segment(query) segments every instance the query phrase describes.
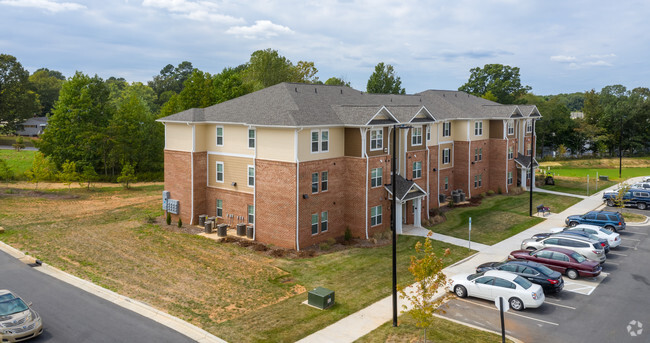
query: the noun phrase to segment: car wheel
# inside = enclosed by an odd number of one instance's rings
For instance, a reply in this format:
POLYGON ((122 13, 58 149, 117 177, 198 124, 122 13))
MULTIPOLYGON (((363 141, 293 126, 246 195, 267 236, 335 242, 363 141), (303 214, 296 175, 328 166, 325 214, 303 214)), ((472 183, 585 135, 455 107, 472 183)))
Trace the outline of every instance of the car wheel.
POLYGON ((614 201, 610 199, 609 198, 606 202, 607 206, 612 207, 614 206, 614 201))
POLYGON ((641 210, 645 210, 646 208, 646 204, 644 203, 638 203, 637 206, 637 208, 641 210))
POLYGON ((610 225, 605 226, 604 228, 614 232, 617 232, 616 228, 610 225))
POLYGON ((518 298, 510 298, 509 302, 510 306, 513 310, 520 311, 524 309, 524 305, 522 301, 518 298))
POLYGON ((467 291, 465 287, 460 285, 459 285, 454 288, 454 292, 459 298, 463 298, 467 297, 467 291))
POLYGON ((533 247, 527 247, 526 250, 531 251, 537 250, 533 247))
POLYGON ((570 279, 577 279, 579 275, 577 271, 573 269, 567 269, 566 274, 570 279))

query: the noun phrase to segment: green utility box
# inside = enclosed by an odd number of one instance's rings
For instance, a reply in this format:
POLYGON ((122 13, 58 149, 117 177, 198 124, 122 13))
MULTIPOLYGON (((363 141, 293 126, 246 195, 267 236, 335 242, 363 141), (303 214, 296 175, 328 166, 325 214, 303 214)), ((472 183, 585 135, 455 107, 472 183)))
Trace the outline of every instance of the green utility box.
POLYGON ((331 290, 322 287, 318 287, 308 292, 308 304, 315 307, 322 309, 326 309, 333 305, 335 301, 335 292, 331 290))

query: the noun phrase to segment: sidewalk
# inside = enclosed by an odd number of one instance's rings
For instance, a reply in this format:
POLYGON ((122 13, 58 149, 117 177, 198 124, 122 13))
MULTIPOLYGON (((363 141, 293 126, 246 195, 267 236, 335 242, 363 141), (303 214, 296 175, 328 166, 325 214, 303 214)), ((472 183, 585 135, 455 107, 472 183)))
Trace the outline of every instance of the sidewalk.
MULTIPOLYGON (((553 227, 565 227, 564 219, 569 215, 585 213, 603 206, 602 193, 614 189, 616 185, 596 193, 588 197, 559 213, 552 213, 546 216, 546 220, 524 231, 494 245, 488 246, 472 242, 472 249, 479 250, 476 254, 442 270, 448 276, 463 273, 474 273, 477 265, 487 262, 504 260, 511 251, 519 249, 522 240, 528 238, 537 233, 546 232, 553 227)), ((298 341, 299 343, 353 342, 374 330, 384 323, 392 320, 392 306, 391 295, 376 303, 298 341)), ((467 241, 434 233, 434 239, 438 238, 445 242, 466 247, 467 241)), ((404 234, 411 235, 425 235, 430 231, 423 228, 404 228, 404 234)), ((398 296, 398 308, 401 315, 404 300, 398 296)), ((576 195, 550 191, 546 191, 554 194, 572 196, 576 195)), ((439 295, 443 294, 448 290, 440 290, 439 295)), ((637 177, 627 181, 633 182, 637 177)), ((534 191, 544 191, 535 188, 534 191)))

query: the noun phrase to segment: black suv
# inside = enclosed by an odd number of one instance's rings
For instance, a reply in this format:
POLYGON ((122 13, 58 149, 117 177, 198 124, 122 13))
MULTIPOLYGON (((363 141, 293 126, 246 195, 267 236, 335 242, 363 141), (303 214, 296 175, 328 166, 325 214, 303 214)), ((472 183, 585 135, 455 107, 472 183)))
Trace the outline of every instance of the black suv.
POLYGON ((564 285, 564 282, 560 272, 554 271, 547 267, 537 262, 522 260, 510 260, 503 262, 490 262, 479 265, 476 269, 477 273, 489 270, 498 270, 507 271, 521 276, 534 283, 541 285, 545 293, 557 293, 561 291, 564 285))

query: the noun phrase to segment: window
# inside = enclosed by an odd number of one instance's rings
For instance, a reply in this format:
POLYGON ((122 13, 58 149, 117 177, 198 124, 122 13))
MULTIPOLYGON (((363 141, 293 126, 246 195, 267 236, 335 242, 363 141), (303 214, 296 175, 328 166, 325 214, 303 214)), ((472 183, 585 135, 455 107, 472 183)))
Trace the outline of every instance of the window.
POLYGON ((248 132, 248 147, 252 149, 253 148, 255 148, 255 145, 256 133, 255 129, 249 129, 248 132))
POLYGON ((483 135, 483 122, 481 121, 475 121, 475 133, 473 133, 477 136, 483 135))
POLYGON ((494 285, 494 286, 506 288, 510 288, 515 289, 516 287, 513 283, 507 280, 499 278, 495 278, 494 285))
POLYGON ((475 148, 474 161, 478 161, 478 148, 475 148))
POLYGON ((568 262, 569 261, 569 257, 567 255, 557 252, 553 252, 551 256, 551 259, 555 260, 568 262))
POLYGON ((445 191, 449 189, 449 179, 450 178, 446 177, 444 179, 444 189, 445 191))
POLYGON ((224 139, 223 134, 224 128, 218 126, 216 129, 216 146, 223 146, 224 144, 224 139))
POLYGON ((329 152, 329 129, 323 130, 311 130, 311 153, 324 152, 329 152))
POLYGON ((512 120, 508 120, 507 125, 507 134, 509 135, 513 135, 514 133, 514 121, 512 120))
POLYGON ((533 120, 529 119, 527 120, 526 121, 526 132, 528 133, 532 132, 532 121, 533 120))
POLYGON ((255 214, 254 206, 252 205, 248 205, 248 223, 250 224, 254 224, 254 220, 255 214))
POLYGON ((255 181, 255 167, 253 166, 248 166, 248 186, 250 187, 254 187, 255 181))
POLYGON ((328 213, 329 212, 325 211, 321 213, 321 232, 326 232, 328 229, 328 213))
POLYGON ((383 129, 372 129, 370 133, 370 150, 373 151, 379 150, 383 149, 383 129))
POLYGON ((512 172, 508 172, 507 177, 507 184, 509 185, 513 184, 513 179, 512 172))
POLYGON ((431 140, 431 129, 430 125, 427 125, 426 128, 426 140, 429 141, 431 140))
POLYGON ((315 172, 317 173, 312 173, 312 193, 317 193, 318 191, 319 177, 319 173, 315 172))
POLYGON ((482 161, 482 148, 479 148, 478 151, 478 160, 481 161, 482 161))
POLYGON ((411 145, 422 145, 422 128, 420 127, 413 127, 411 131, 411 136, 412 140, 411 145))
POLYGON ((477 188, 478 186, 478 177, 476 174, 474 177, 474 188, 477 188))
POLYGON ((381 206, 372 207, 371 210, 371 226, 374 226, 382 224, 382 206, 380 205, 381 206))
POLYGON ((511 145, 508 149, 508 159, 513 159, 514 151, 513 147, 511 145))
POLYGON ((449 137, 451 134, 451 122, 444 122, 443 125, 443 137, 449 137))
POLYGON ((321 152, 328 152, 329 150, 329 130, 322 130, 321 133, 321 152))
POLYGON ((543 251, 539 251, 535 256, 539 258, 552 259, 553 252, 552 251, 544 250, 543 251))
POLYGON ((414 162, 413 165, 413 179, 421 178, 422 174, 422 162, 414 162))
POLYGON ((216 213, 217 217, 223 217, 223 200, 217 199, 216 202, 216 213))
POLYGON ((324 192, 328 190, 328 173, 327 171, 323 171, 321 174, 321 192, 324 192))
POLYGON ((532 154, 532 144, 530 143, 526 143, 526 154, 527 156, 531 156, 532 154))
POLYGON ((383 168, 375 168, 371 170, 371 186, 372 188, 376 187, 380 187, 383 183, 382 181, 383 173, 383 168))
POLYGON ((216 182, 220 182, 223 183, 224 181, 224 163, 222 162, 216 162, 216 182))
POLYGON ((482 187, 482 174, 479 174, 478 177, 478 187, 482 187))
POLYGON ((312 153, 320 151, 319 150, 319 131, 317 130, 311 132, 311 151, 312 153))
POLYGON ((443 149, 443 164, 449 164, 450 162, 450 150, 448 147, 447 149, 443 149))
POLYGON ((312 235, 316 235, 318 232, 318 215, 317 213, 311 215, 311 231, 312 235))
POLYGON ((479 284, 492 285, 493 285, 495 277, 489 276, 484 276, 477 279, 476 279, 475 283, 479 284))

